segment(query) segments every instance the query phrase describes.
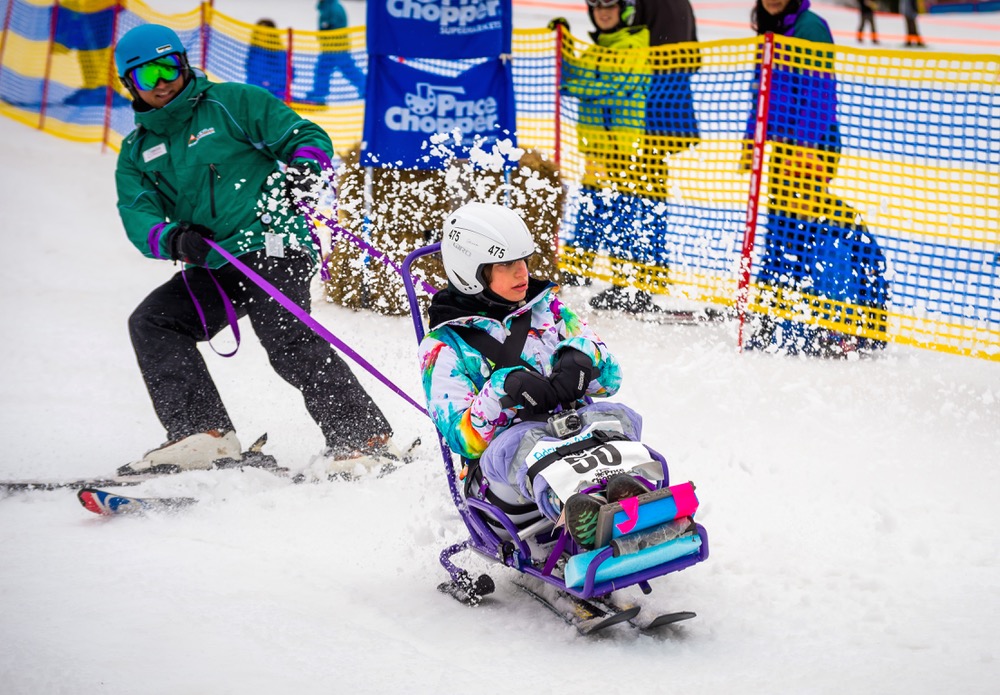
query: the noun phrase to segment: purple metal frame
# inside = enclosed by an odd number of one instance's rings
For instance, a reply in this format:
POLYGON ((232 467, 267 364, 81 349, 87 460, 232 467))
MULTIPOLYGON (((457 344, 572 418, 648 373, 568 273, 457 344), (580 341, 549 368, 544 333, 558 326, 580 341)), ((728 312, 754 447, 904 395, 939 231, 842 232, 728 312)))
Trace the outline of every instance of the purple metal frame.
MULTIPOLYGON (((453 454, 442 435, 437 433, 451 497, 470 534, 470 539, 448 547, 441 552, 440 561, 454 582, 468 579, 468 573, 453 563, 452 558, 461 551, 470 550, 550 584, 568 594, 584 599, 608 594, 615 590, 638 584, 644 593, 650 593, 649 580, 670 573, 682 570, 707 559, 709 552, 707 532, 701 524, 695 524, 701 540, 701 546, 698 553, 678 558, 660 565, 602 582, 596 582, 596 574, 601 564, 611 557, 613 552, 610 547, 598 554, 588 566, 584 584, 581 589, 568 588, 560 578, 551 575, 555 560, 573 540, 562 530, 543 567, 539 569, 532 561, 530 549, 524 541, 518 538, 517 528, 506 514, 495 506, 480 499, 463 497, 453 462, 453 454), (502 538, 486 522, 491 519, 502 526, 511 538, 502 538)), ((440 251, 440 242, 412 251, 403 261, 401 274, 406 290, 417 342, 422 340, 425 332, 411 267, 417 259, 440 251)), ((666 461, 658 452, 650 451, 661 463, 664 473, 663 485, 668 484, 669 476, 666 461)))

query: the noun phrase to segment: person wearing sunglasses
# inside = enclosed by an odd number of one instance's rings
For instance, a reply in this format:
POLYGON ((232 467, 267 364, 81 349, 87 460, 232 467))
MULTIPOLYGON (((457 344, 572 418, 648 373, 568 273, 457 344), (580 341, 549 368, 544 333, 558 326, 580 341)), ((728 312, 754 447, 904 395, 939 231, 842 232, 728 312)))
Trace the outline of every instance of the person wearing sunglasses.
MULTIPOLYGON (((648 47, 668 46, 672 48, 649 53, 649 79, 645 109, 645 139, 643 145, 644 155, 638 163, 647 191, 656 197, 644 199, 651 204, 641 206, 628 217, 655 221, 644 261, 663 266, 667 231, 667 215, 650 210, 654 203, 667 195, 669 184, 669 156, 684 151, 700 143, 700 131, 694 107, 691 78, 700 66, 700 52, 695 44, 698 40, 695 15, 689 0, 635 0, 633 26, 644 26, 648 31, 648 47), (683 47, 673 47, 682 43, 690 44, 683 47)), ((621 310, 631 313, 658 312, 660 308, 646 291, 616 285, 592 298, 591 305, 599 309, 621 310)))
POLYGON ((129 30, 115 46, 115 63, 122 83, 132 97, 136 128, 122 142, 116 173, 119 213, 130 241, 148 258, 184 263, 185 267, 144 299, 128 320, 136 357, 155 410, 168 435, 166 443, 118 470, 123 475, 213 468, 218 459, 241 459, 241 447, 231 420, 197 346, 235 322, 234 317, 248 317, 275 371, 303 394, 306 408, 326 439, 323 453, 309 467, 314 474, 326 465, 334 475, 373 467, 399 457, 390 440, 392 430, 381 411, 329 344, 289 313, 209 244, 209 240, 244 263, 306 311, 310 310, 310 280, 316 268, 317 252, 301 207, 316 205, 323 193, 323 173, 334 153, 330 137, 317 124, 304 119, 263 88, 239 83, 214 83, 192 68, 178 35, 166 26, 146 24, 129 30))
MULTIPOLYGON (((646 102, 650 77, 648 28, 634 24, 634 0, 587 0, 588 12, 595 29, 589 36, 595 45, 578 52, 572 36, 567 37, 569 47, 564 64, 560 88, 561 94, 579 99, 578 122, 579 149, 585 163, 582 198, 570 246, 584 258, 601 251, 610 254, 616 282, 627 282, 630 262, 651 262, 647 257, 653 245, 647 235, 649 225, 636 225, 635 221, 646 217, 645 205, 639 195, 647 182, 640 178, 644 131, 646 126, 646 102)), ((615 286, 591 298, 593 308, 620 310, 635 313, 656 309, 647 292, 615 286)), ((550 26, 566 22, 557 18, 550 26)))

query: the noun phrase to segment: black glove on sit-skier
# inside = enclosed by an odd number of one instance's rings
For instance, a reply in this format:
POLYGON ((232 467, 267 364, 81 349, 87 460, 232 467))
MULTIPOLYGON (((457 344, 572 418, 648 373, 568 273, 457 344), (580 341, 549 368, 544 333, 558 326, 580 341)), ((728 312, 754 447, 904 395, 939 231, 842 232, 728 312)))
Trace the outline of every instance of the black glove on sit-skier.
POLYGON ((214 239, 214 231, 200 224, 181 222, 170 232, 166 242, 169 250, 171 259, 199 266, 205 267, 207 256, 211 249, 205 239, 214 239))
POLYGON ((290 202, 294 205, 300 201, 310 205, 316 205, 320 196, 323 185, 323 180, 320 174, 312 167, 305 163, 295 163, 287 166, 285 173, 285 192, 290 202))
POLYGON ((549 379, 560 403, 568 405, 574 403, 585 395, 587 387, 592 380, 595 369, 590 357, 578 350, 571 348, 563 348, 553 366, 553 371, 549 379))
POLYGON ((548 379, 533 370, 525 369, 518 369, 509 373, 504 382, 504 389, 508 395, 500 402, 505 408, 516 404, 522 407, 522 412, 529 414, 545 413, 554 409, 559 403, 556 393, 548 379))

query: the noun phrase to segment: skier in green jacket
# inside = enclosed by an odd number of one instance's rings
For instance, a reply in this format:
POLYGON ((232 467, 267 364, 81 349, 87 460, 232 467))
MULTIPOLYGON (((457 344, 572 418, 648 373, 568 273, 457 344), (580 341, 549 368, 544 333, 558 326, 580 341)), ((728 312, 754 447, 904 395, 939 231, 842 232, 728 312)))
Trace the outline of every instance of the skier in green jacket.
POLYGON ((167 443, 119 470, 123 475, 211 468, 218 459, 240 459, 242 446, 197 346, 240 317, 247 315, 276 372, 302 392, 307 409, 325 436, 326 448, 311 468, 354 476, 399 456, 390 440, 391 426, 347 366, 323 339, 301 323, 208 244, 207 238, 244 262, 307 312, 310 304, 310 280, 316 266, 316 250, 298 204, 315 204, 323 189, 323 163, 333 155, 332 141, 318 125, 302 118, 262 88, 236 83, 213 83, 190 68, 185 49, 174 30, 149 23, 130 30, 116 45, 115 60, 121 81, 132 96, 137 128, 123 140, 116 173, 119 212, 130 241, 147 257, 185 263, 186 267, 149 295, 130 316, 129 329, 137 359, 156 412, 167 433, 167 443))

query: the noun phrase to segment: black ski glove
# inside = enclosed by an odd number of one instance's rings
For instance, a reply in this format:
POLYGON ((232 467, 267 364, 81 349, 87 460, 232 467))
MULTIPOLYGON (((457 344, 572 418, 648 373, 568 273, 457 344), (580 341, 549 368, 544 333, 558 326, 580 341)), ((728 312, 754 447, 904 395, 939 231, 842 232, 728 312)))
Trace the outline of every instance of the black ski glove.
POLYGON ((525 369, 518 369, 509 373, 504 382, 504 389, 508 395, 501 400, 501 405, 508 407, 515 405, 521 406, 522 412, 529 414, 546 413, 554 409, 559 403, 556 393, 548 379, 533 370, 525 369))
POLYGON ((166 242, 172 260, 185 262, 194 265, 205 267, 207 257, 211 249, 205 239, 214 239, 214 233, 208 228, 202 225, 184 222, 180 222, 170 233, 166 242))
POLYGON ((293 205, 300 202, 315 206, 321 194, 323 186, 323 180, 320 174, 312 167, 305 163, 289 164, 285 172, 285 190, 286 196, 293 205))
POLYGON ((590 357, 578 350, 571 348, 564 348, 560 353, 553 366, 553 371, 549 379, 560 403, 567 405, 574 403, 584 396, 588 385, 592 381, 595 369, 590 357))

